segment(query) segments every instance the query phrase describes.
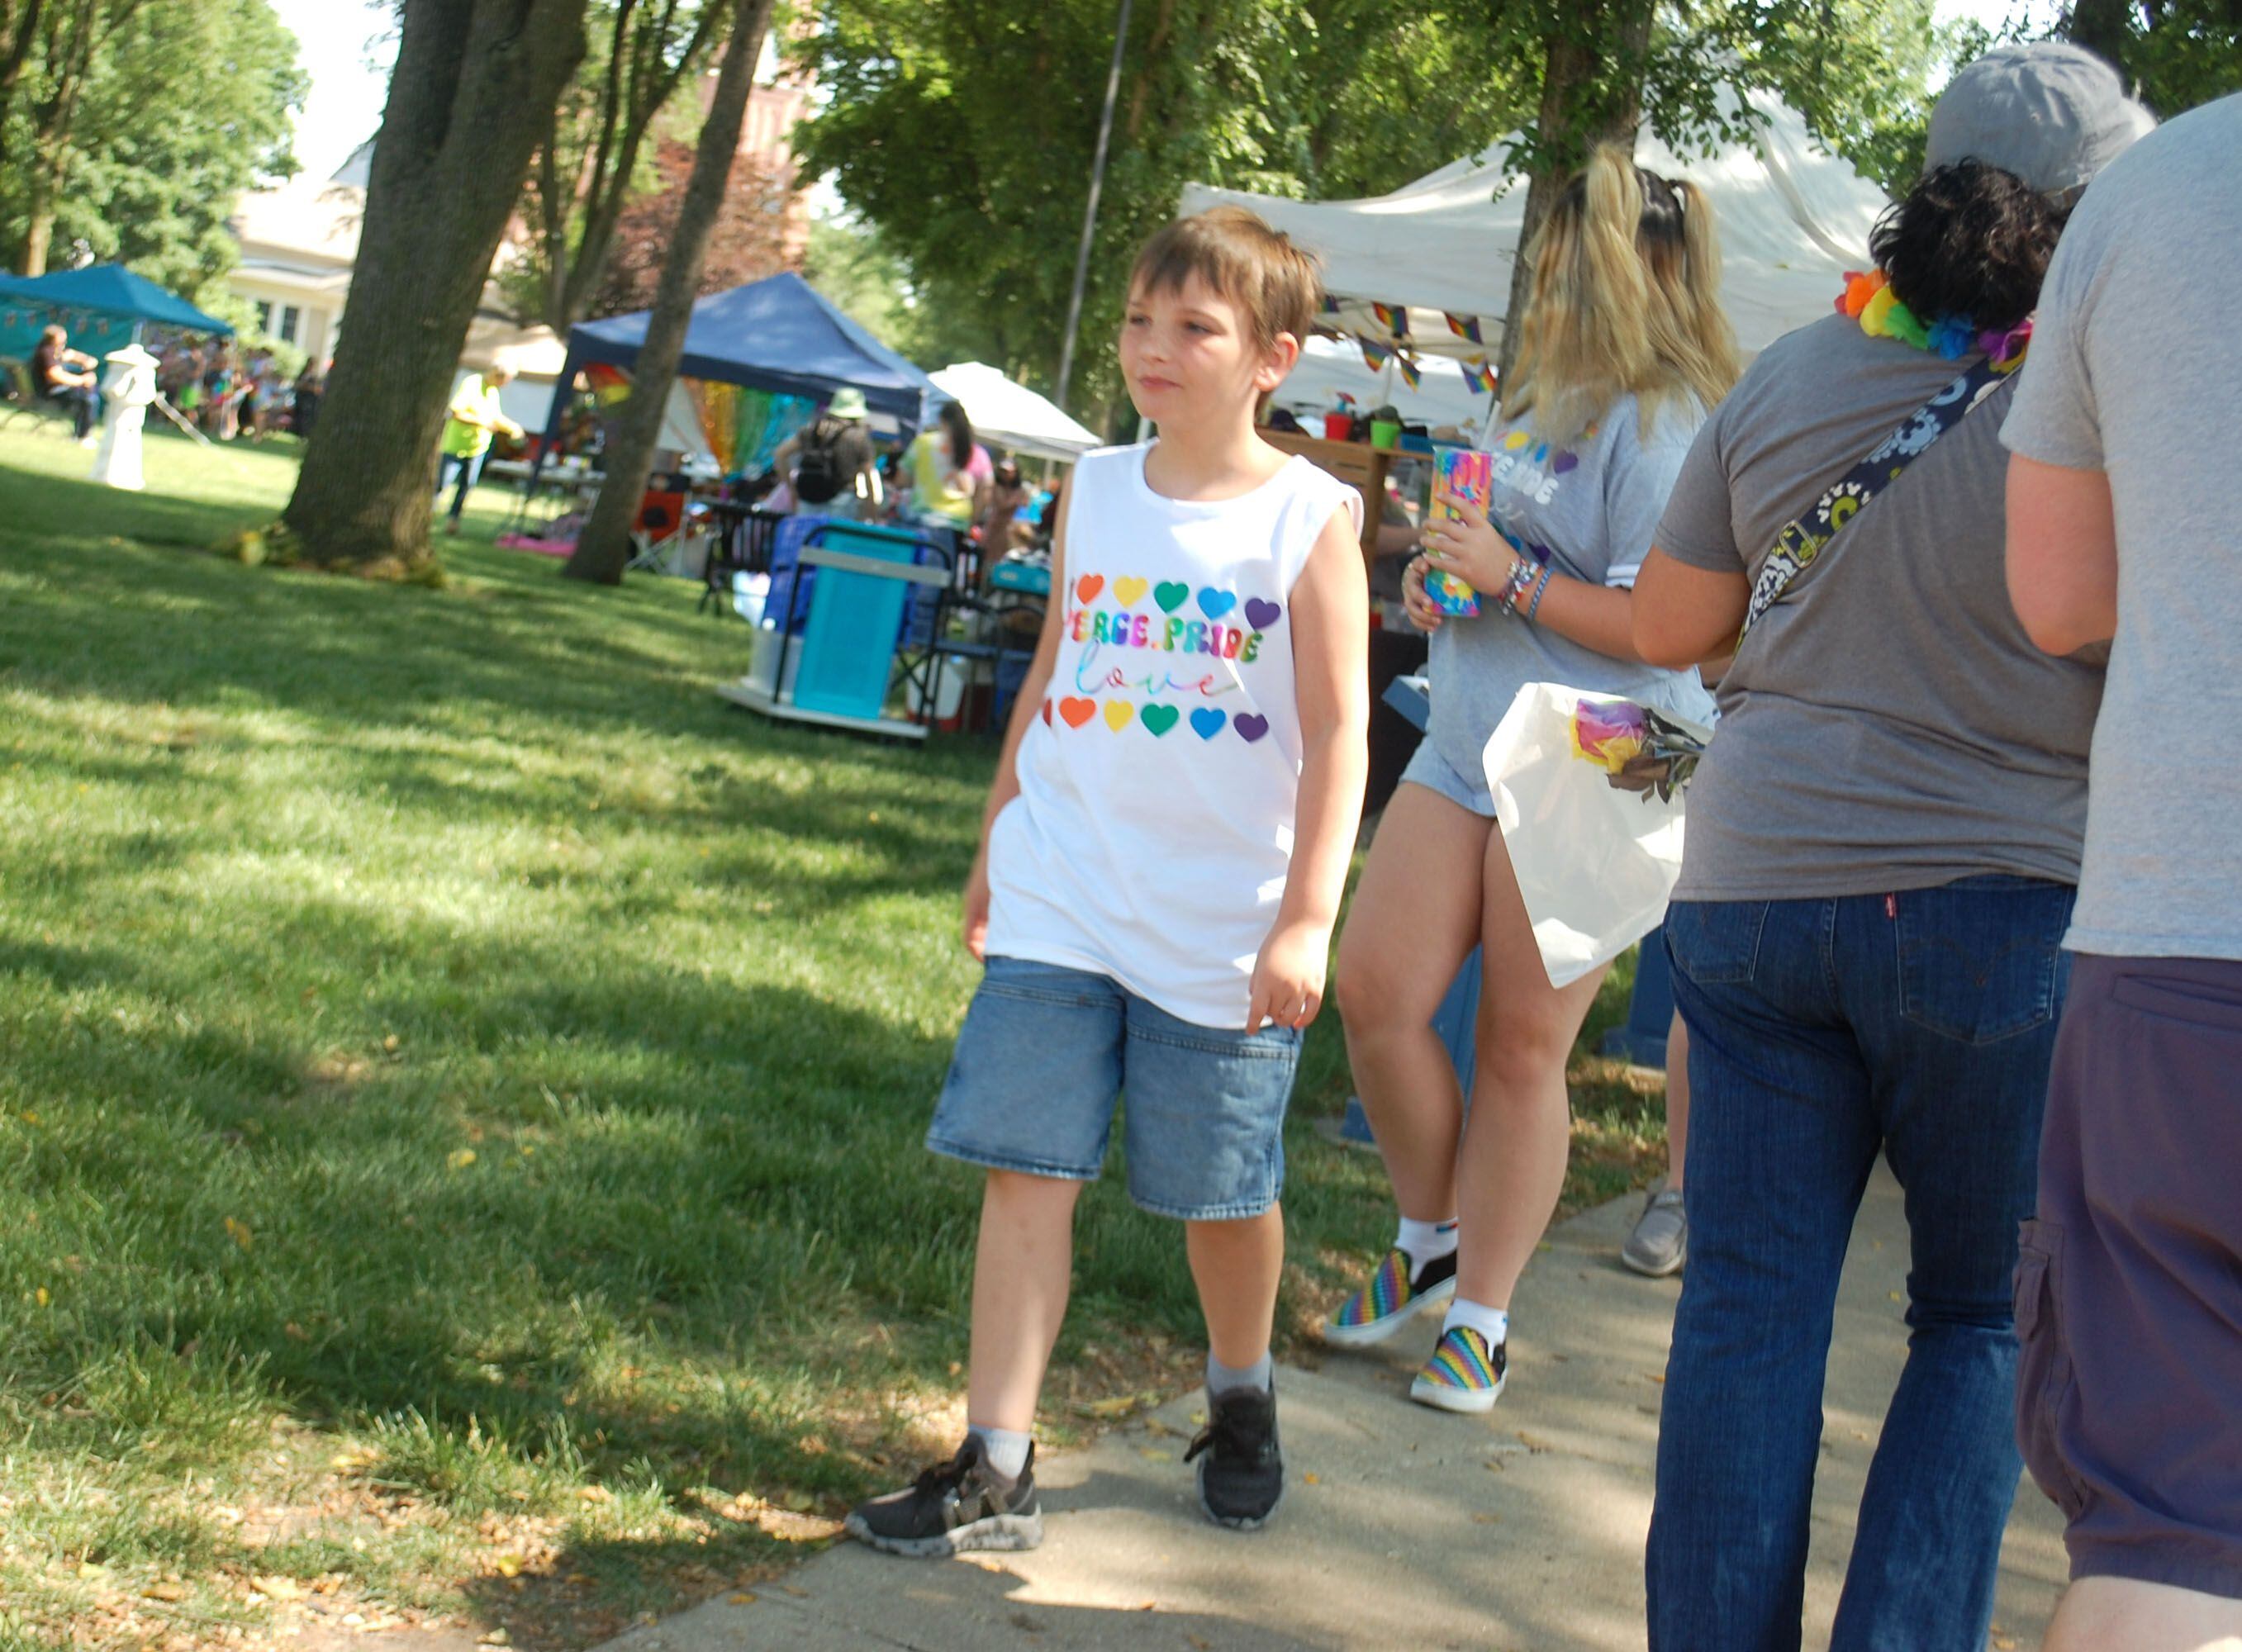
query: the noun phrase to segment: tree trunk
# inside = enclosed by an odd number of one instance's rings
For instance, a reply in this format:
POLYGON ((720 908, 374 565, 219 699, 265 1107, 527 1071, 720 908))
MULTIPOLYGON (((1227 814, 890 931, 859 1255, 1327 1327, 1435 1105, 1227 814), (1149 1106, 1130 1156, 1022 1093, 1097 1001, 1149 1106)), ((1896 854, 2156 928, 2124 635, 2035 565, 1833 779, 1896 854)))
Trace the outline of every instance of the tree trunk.
POLYGON ((2131 42, 2131 0, 2074 0, 2062 25, 2062 33, 2072 42, 2099 55, 2118 70, 2122 78, 2131 81, 2125 69, 2126 52, 2131 42))
POLYGON ((1531 171, 1498 359, 1505 383, 1516 358, 1518 326, 1532 295, 1531 245, 1567 181, 1594 145, 1607 141, 1622 143, 1631 150, 1640 125, 1644 71, 1654 14, 1650 0, 1618 0, 1616 4, 1599 3, 1587 13, 1577 32, 1553 33, 1547 42, 1542 92, 1536 126, 1540 161, 1531 171))
POLYGON ((736 155, 755 64, 768 25, 774 0, 735 0, 733 25, 708 118, 701 130, 668 259, 663 267, 645 340, 634 366, 632 392, 606 456, 605 480, 588 520, 563 572, 568 577, 604 584, 619 583, 629 556, 629 531, 646 487, 663 416, 681 357, 705 252, 736 155))
POLYGON ((326 400, 284 520, 305 561, 391 575, 411 574, 428 563, 433 456, 459 354, 537 141, 582 50, 585 0, 405 0, 399 50, 373 158, 356 274, 326 400))

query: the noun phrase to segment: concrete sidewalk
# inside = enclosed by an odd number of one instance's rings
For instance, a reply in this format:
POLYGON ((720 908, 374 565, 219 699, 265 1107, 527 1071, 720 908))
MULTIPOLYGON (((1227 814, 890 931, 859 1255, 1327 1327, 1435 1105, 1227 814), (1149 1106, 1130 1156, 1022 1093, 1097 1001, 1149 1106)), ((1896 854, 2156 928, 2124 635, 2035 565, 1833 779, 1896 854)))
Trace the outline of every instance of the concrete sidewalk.
MULTIPOLYGON (((1622 1271, 1615 1256, 1639 1202, 1629 1198, 1557 1227, 1517 1292, 1515 1355, 1505 1398, 1487 1420, 1453 1418, 1406 1402, 1406 1385, 1438 1329, 1429 1319, 1399 1337, 1390 1353, 1326 1357, 1316 1370, 1283 1369, 1279 1379, 1289 1487, 1276 1521, 1259 1535, 1221 1532, 1200 1516, 1181 1455, 1203 1402, 1195 1394, 1041 1467, 1047 1534, 1041 1550, 943 1563, 901 1561, 842 1542, 743 1605, 722 1600, 611 1642, 609 1652, 822 1652, 885 1648, 934 1652, 1235 1649, 1441 1648, 1620 1652, 1644 1646, 1642 1550, 1649 1517, 1660 1386, 1678 1281, 1645 1281, 1622 1271)), ((1905 1352, 1900 1300, 1908 1252, 1898 1188, 1880 1172, 1857 1224, 1838 1306, 1809 1583, 1805 1645, 1825 1646, 1873 1442, 1905 1352)), ((2065 1575, 2055 1510, 2025 1481, 2009 1530, 1993 1646, 2037 1646, 2065 1575)))

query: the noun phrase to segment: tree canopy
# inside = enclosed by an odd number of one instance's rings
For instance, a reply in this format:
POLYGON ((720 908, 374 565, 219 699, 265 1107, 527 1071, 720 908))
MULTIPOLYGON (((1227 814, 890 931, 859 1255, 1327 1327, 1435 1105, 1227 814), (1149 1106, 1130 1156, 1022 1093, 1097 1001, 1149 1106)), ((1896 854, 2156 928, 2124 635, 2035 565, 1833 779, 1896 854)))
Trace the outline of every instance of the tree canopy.
POLYGON ((10 90, 0 77, 0 254, 11 268, 45 267, 80 245, 96 259, 116 259, 198 301, 216 301, 237 252, 225 225, 242 191, 294 171, 289 114, 302 104, 309 82, 298 63, 297 43, 265 0, 0 0, 0 60, 16 43, 13 30, 29 17, 21 72, 10 90))
MULTIPOLYGON (((1110 353, 1096 346, 1116 326, 1130 251, 1173 211, 1183 184, 1195 180, 1279 194, 1323 198, 1381 193, 1518 129, 1528 135, 1520 158, 1560 178, 1600 136, 1630 135, 1640 119, 1684 151, 1721 131, 1720 86, 1769 86, 1792 100, 1824 136, 1872 176, 1894 181, 1912 169, 1933 70, 1954 42, 1932 29, 1930 0, 1705 0, 1686 8, 1654 10, 1652 0, 1515 0, 1396 8, 1382 0, 1138 0, 1085 304, 1082 407, 1118 390, 1110 353)), ((797 140, 809 171, 829 172, 855 213, 909 274, 910 330, 1047 384, 1056 362, 1103 85, 1094 66, 1112 49, 1113 0, 818 0, 794 48, 817 72, 829 99, 797 140)))

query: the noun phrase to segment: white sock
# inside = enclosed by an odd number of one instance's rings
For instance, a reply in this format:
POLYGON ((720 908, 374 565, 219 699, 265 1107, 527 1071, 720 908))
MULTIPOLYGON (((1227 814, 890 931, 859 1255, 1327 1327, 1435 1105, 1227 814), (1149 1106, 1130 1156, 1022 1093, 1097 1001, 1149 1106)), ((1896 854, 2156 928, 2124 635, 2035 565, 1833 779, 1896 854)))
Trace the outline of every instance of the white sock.
POLYGON ((1243 1389, 1266 1393, 1273 1387, 1273 1361, 1270 1352, 1265 1351, 1252 1366, 1239 1367, 1226 1367, 1210 1352, 1207 1362, 1206 1387, 1211 1396, 1243 1389))
POLYGON ((1458 1223, 1454 1218, 1435 1222, 1419 1221, 1402 1216, 1394 1244, 1411 1259, 1413 1280, 1429 1264, 1453 1253, 1458 1248, 1458 1223))
POLYGON ((970 1425, 969 1434, 981 1439, 988 1463, 997 1474, 1009 1480, 1017 1480, 1025 1467, 1031 1444, 1031 1435, 1027 1433, 970 1425))
POLYGON ((1445 1317, 1443 1332, 1459 1326, 1466 1326, 1479 1331, 1492 1347, 1507 1340, 1507 1311, 1467 1299, 1459 1296, 1452 1300, 1445 1317))

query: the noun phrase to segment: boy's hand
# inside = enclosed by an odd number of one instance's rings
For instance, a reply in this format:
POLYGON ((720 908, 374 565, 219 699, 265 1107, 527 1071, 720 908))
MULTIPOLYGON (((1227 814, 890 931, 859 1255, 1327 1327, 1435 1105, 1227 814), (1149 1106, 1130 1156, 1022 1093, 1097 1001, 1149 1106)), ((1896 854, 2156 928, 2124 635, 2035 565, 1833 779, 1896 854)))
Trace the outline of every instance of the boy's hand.
POLYGON ((985 949, 990 900, 990 891, 984 853, 977 856, 963 891, 962 937, 966 949, 976 961, 985 963, 985 949))
POLYGON ((1265 1024, 1304 1029, 1318 1014, 1324 997, 1332 926, 1305 920, 1280 918, 1261 947, 1252 979, 1246 1031, 1257 1032, 1265 1024))

